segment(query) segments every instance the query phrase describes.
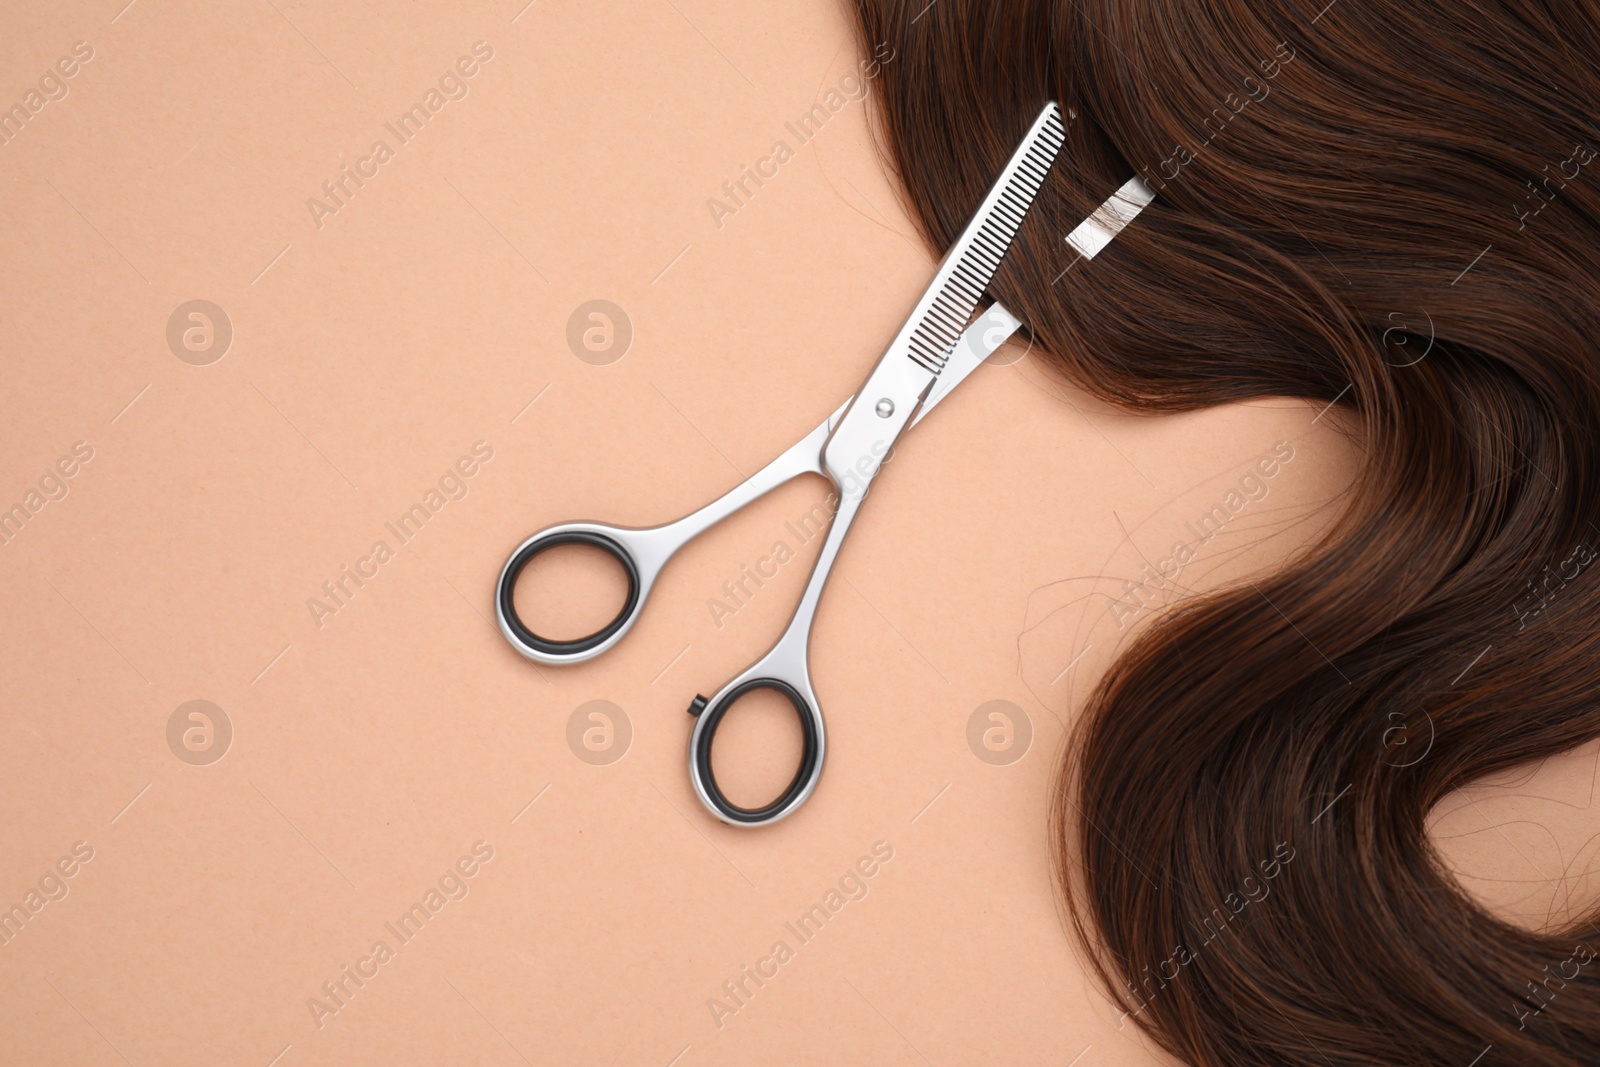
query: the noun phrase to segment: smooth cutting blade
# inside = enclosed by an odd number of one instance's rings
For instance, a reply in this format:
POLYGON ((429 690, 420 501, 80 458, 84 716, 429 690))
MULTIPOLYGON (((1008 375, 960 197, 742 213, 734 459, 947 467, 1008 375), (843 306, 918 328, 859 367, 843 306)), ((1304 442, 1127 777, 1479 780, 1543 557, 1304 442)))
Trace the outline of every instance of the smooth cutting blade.
POLYGON ((1066 241, 1085 258, 1092 258, 1112 241, 1140 211, 1154 199, 1155 193, 1137 175, 1124 184, 1094 213, 1086 219, 1067 236, 1066 241))
POLYGON ((1060 108, 1053 102, 1045 106, 968 225, 952 247, 907 323, 912 327, 906 352, 910 359, 935 375, 941 372, 1003 258, 1066 138, 1060 108))

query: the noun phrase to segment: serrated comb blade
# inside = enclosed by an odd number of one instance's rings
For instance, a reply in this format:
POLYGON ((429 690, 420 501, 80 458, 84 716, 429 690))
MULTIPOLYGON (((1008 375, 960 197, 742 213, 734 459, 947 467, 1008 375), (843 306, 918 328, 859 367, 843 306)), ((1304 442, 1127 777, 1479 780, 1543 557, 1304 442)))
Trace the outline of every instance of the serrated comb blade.
POLYGON ((1052 101, 1041 112, 943 262, 908 322, 912 327, 905 354, 914 362, 936 375, 942 370, 1000 264, 1066 139, 1061 109, 1052 101))

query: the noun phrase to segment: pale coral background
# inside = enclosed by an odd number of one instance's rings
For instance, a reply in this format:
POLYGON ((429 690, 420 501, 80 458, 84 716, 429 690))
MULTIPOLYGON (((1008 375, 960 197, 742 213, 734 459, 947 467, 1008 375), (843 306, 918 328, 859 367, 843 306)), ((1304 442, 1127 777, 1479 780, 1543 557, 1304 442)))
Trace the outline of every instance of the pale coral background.
MULTIPOLYGON (((1050 377, 1034 354, 983 370, 904 442, 852 534, 821 607, 811 649, 831 742, 822 785, 798 816, 756 833, 720 826, 699 807, 686 779, 687 704, 759 655, 787 618, 810 562, 792 562, 736 615, 715 621, 707 603, 822 496, 819 484, 793 485, 700 540, 672 564, 638 628, 611 654, 581 668, 534 668, 492 625, 492 584, 508 550, 537 527, 574 517, 654 524, 708 501, 816 424, 863 378, 933 267, 879 162, 864 102, 851 103, 720 228, 706 204, 858 63, 844 9, 820 0, 318 4, 303 0, 8 5, 0 18, 0 105, 23 98, 81 40, 94 55, 0 152, 4 215, 0 508, 19 503, 78 441, 93 455, 0 552, 7 610, 0 617, 0 907, 64 885, 0 950, 0 1044, 6 1064, 338 1064, 1147 1063, 1156 1058, 1095 988, 1062 924, 1046 855, 1045 810, 1066 725, 1125 637, 1106 605, 1279 440, 1296 456, 1181 576, 1194 589, 1267 570, 1332 520, 1355 453, 1314 405, 1288 399, 1153 421, 1116 413, 1050 377), (451 100, 320 228, 307 205, 479 41, 494 52, 451 100), (479 842, 493 853, 424 927, 330 1016, 307 1005, 360 959, 479 842), (624 308, 634 336, 621 360, 598 367, 568 350, 568 317, 595 298, 624 308), (613 701, 632 724, 629 750, 608 766, 582 762, 567 745, 568 718, 590 700, 613 701), (168 318, 191 299, 220 306, 234 333, 222 359, 196 366, 168 348, 168 318), (234 734, 222 759, 196 766, 168 747, 168 719, 191 699, 220 706, 234 734), (1009 700, 1031 724, 1032 745, 1009 766, 980 761, 966 742, 974 710, 1009 700), (879 841, 894 857, 804 946, 785 929, 879 841), (404 546, 385 531, 479 441, 493 456, 404 546), (395 553, 337 614, 316 620, 306 602, 384 538, 395 553), (731 1018, 707 1006, 783 938, 795 955, 731 1018)), ((1463 804, 1455 832, 1489 896, 1536 911, 1594 820, 1513 854, 1463 804)), ((786 756, 785 728, 751 719, 749 788, 786 756)), ((1544 792, 1584 813, 1594 752, 1547 776, 1544 792)))

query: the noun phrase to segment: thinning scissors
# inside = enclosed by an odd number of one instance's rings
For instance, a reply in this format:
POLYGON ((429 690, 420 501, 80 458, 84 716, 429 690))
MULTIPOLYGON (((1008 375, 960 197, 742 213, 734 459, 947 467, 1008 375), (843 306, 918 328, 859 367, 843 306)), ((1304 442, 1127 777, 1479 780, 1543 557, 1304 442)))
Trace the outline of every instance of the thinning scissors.
MULTIPOLYGON (((651 528, 624 528, 593 522, 571 522, 547 528, 527 539, 511 554, 500 575, 495 602, 502 634, 522 655, 545 664, 574 664, 608 651, 631 629, 663 567, 688 541, 771 490, 805 473, 825 474, 834 484, 838 503, 813 569, 791 622, 767 653, 709 698, 698 695, 688 709, 696 718, 689 746, 689 770, 694 789, 705 806, 722 821, 741 826, 765 826, 789 815, 812 794, 820 776, 826 747, 824 724, 808 671, 809 634, 820 597, 843 540, 889 450, 904 431, 922 419, 1021 325, 998 303, 967 325, 1066 138, 1060 110, 1053 102, 1044 108, 940 267, 911 314, 860 389, 806 436, 722 497, 677 521, 651 528), (534 634, 519 618, 512 598, 516 579, 535 555, 568 543, 599 548, 614 557, 626 572, 628 591, 622 609, 610 623, 588 637, 554 641, 534 634), (777 691, 791 702, 802 729, 803 755, 792 781, 772 802, 757 808, 738 807, 721 792, 712 770, 711 749, 718 726, 737 699, 762 688, 777 691)), ((1093 258, 1154 196, 1152 190, 1134 177, 1066 238, 1082 258, 1093 258)))

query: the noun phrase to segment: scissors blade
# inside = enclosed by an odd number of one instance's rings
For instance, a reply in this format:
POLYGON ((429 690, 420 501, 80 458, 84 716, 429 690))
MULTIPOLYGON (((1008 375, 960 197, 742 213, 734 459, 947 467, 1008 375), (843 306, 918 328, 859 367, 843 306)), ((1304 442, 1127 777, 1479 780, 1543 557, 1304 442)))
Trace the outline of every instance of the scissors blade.
MULTIPOLYGON (((965 330, 942 375, 936 380, 928 398, 908 426, 913 426, 952 389, 1012 336, 1022 323, 997 301, 965 330)), ((823 443, 837 426, 854 399, 853 394, 831 414, 805 441, 823 443)), ((821 473, 819 453, 817 473, 821 473)))
POLYGON ((1066 241, 1076 249, 1083 258, 1092 258, 1112 241, 1155 197, 1155 192, 1136 175, 1122 186, 1106 201, 1067 236, 1066 241))
POLYGON ((1059 107, 1053 101, 1045 106, 939 268, 907 322, 904 355, 935 376, 941 373, 1004 256, 1065 141, 1065 129, 1059 107))
POLYGON ((912 421, 932 391, 1064 143, 1065 129, 1058 104, 1047 102, 972 217, 937 268, 933 278, 838 423, 823 449, 822 463, 835 482, 858 482, 881 466, 880 459, 912 421))
MULTIPOLYGON (((964 331, 911 425, 915 425, 1020 328, 1021 322, 997 300, 964 331)), ((1102 250, 1153 200, 1155 193, 1137 176, 1127 182, 1068 235, 1067 241, 1084 259, 1091 259, 1102 250)))
POLYGON ((997 301, 967 328, 910 426, 914 426, 920 421, 991 354, 1002 346, 1021 327, 1021 322, 997 301))

